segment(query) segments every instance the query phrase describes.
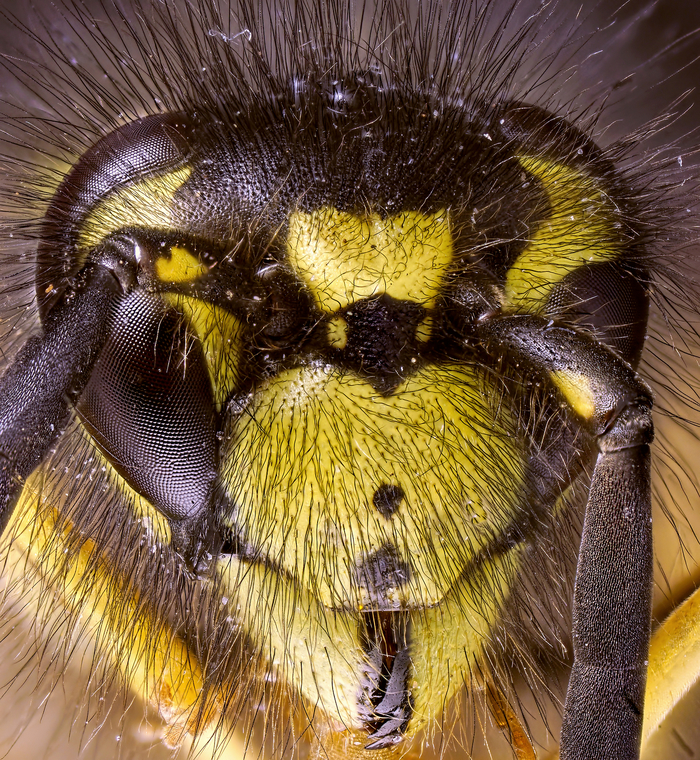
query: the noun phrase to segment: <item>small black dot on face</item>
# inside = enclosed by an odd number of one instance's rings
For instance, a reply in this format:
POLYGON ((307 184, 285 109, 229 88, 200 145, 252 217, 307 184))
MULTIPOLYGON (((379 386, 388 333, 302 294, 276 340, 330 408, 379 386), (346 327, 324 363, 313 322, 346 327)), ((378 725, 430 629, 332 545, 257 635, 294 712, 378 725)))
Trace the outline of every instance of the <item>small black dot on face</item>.
POLYGON ((390 544, 386 544, 361 558, 356 567, 356 580, 362 588, 366 590, 374 600, 382 603, 387 601, 386 594, 389 590, 401 589, 411 582, 412 576, 412 570, 410 564, 402 558, 396 547, 390 544))
POLYGON ((373 503, 378 512, 386 518, 391 517, 398 509, 405 495, 402 488, 395 485, 386 484, 379 487, 374 494, 373 499, 373 503))

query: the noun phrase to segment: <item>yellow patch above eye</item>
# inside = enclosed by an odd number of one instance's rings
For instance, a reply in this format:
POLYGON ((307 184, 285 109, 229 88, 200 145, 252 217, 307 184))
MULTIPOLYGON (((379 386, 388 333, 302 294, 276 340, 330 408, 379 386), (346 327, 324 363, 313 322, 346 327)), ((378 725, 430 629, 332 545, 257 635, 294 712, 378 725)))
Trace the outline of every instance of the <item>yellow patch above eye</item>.
POLYGON ((433 327, 433 318, 429 314, 418 326, 416 332, 416 337, 419 342, 423 343, 429 341, 431 336, 433 327))
POLYGON ((430 308, 433 304, 454 255, 448 213, 444 211, 429 215, 418 212, 407 212, 382 219, 378 214, 358 215, 324 207, 311 213, 295 212, 290 216, 287 248, 289 262, 309 288, 320 310, 329 315, 357 301, 386 294, 398 300, 410 300, 430 308))
POLYGON ((171 230, 173 226, 173 202, 175 194, 191 175, 191 168, 182 168, 164 175, 149 178, 130 186, 123 188, 108 196, 91 210, 83 222, 78 244, 82 248, 93 248, 112 233, 129 226, 171 230))
POLYGON ((203 264, 185 248, 177 247, 170 248, 170 258, 162 257, 157 260, 155 264, 155 271, 156 275, 161 282, 172 283, 183 283, 192 281, 201 276, 205 275, 208 271, 207 267, 203 264))
POLYGON ((345 349, 347 342, 347 323, 344 318, 339 316, 329 320, 327 327, 327 339, 330 346, 339 349, 345 349))
POLYGON ((165 300, 186 318, 190 327, 201 342, 205 361, 212 388, 217 411, 221 411, 239 379, 239 369, 241 361, 241 324, 234 316, 220 307, 195 298, 178 294, 165 294, 165 300))
POLYGON ((506 275, 504 308, 509 311, 541 314, 554 286, 574 270, 586 264, 614 260, 620 254, 620 237, 615 228, 615 206, 599 183, 581 171, 561 163, 532 156, 520 156, 518 159, 523 168, 542 182, 550 204, 550 216, 537 228, 524 249, 506 275))
POLYGON ((590 381, 585 375, 562 371, 550 373, 552 380, 563 395, 570 408, 583 419, 588 420, 592 418, 595 411, 595 397, 590 381))

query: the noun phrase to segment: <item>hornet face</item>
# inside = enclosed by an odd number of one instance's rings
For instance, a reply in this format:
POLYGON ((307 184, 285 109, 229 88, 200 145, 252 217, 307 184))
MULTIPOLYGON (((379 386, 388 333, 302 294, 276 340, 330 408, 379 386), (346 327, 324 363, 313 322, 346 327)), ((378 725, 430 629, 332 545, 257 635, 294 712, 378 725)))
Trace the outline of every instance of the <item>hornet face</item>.
MULTIPOLYGON (((652 555, 651 543, 652 391, 637 371, 647 335, 650 304, 659 269, 652 216, 645 212, 644 176, 626 172, 579 127, 545 109, 497 92, 467 91, 455 98, 399 69, 354 65, 321 48, 295 73, 222 47, 229 90, 190 86, 188 97, 166 98, 159 112, 126 120, 85 150, 55 189, 38 228, 33 287, 42 330, 22 343, 0 381, 0 523, 46 584, 55 587, 75 622, 86 614, 101 630, 109 661, 169 722, 169 743, 241 720, 247 705, 270 701, 264 731, 273 731, 285 708, 314 727, 316 751, 368 760, 394 756, 442 719, 445 707, 464 686, 485 701, 520 753, 533 752, 499 665, 503 638, 521 641, 527 582, 552 570, 561 528, 576 503, 575 490, 588 493, 573 601, 573 663, 562 728, 561 758, 638 758, 651 627, 652 555), (71 481, 78 472, 88 473, 89 487, 71 481), (251 71, 270 77, 258 88, 251 71)), ((539 579, 539 592, 557 584, 539 579)))

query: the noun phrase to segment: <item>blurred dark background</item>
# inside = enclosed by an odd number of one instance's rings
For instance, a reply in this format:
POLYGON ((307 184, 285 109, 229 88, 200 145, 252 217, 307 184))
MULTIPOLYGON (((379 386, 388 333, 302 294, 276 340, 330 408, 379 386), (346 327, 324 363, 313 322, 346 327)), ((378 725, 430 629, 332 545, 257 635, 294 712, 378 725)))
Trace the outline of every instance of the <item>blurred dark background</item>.
MULTIPOLYGON (((595 98, 607 87, 616 86, 609 109, 614 118, 633 124, 655 117, 679 96, 694 90, 700 83, 700 4, 695 0, 630 0, 626 2, 603 0, 520 0, 521 12, 515 14, 516 21, 526 19, 532 9, 545 8, 544 14, 553 16, 546 27, 543 49, 557 48, 559 39, 572 27, 580 27, 573 33, 568 64, 577 68, 570 95, 590 91, 595 98)), ((60 13, 61 4, 47 1, 29 3, 24 0, 0 0, 0 9, 43 36, 42 23, 47 22, 49 32, 61 49, 81 61, 85 58, 84 49, 60 13)), ((37 49, 6 19, 0 22, 0 54, 21 56, 37 49)), ((23 103, 31 109, 33 97, 15 78, 0 72, 0 94, 4 100, 23 103)), ((111 0, 86 0, 82 4, 99 19, 108 16, 103 7, 111 5, 111 0)), ((700 122, 694 107, 681 123, 689 128, 700 122)), ((511 0, 492 0, 496 16, 511 5, 511 0)), ((113 0, 128 15, 134 9, 130 0, 113 0)), ((694 93, 685 101, 688 107, 698 97, 694 93)))

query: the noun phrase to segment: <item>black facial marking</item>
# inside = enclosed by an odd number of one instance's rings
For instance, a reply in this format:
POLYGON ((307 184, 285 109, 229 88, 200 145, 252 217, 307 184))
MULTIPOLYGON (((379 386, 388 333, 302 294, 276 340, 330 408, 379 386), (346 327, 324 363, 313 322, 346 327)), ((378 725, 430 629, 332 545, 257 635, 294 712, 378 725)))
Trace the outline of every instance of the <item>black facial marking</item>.
POLYGON ((372 552, 365 555, 358 563, 356 570, 356 579, 359 585, 367 589, 371 597, 375 599, 380 606, 385 600, 385 595, 388 590, 402 587, 410 582, 412 576, 412 572, 409 564, 401 558, 396 548, 387 544, 372 552))
POLYGON ((373 497, 373 503, 378 512, 384 517, 388 519, 397 511, 405 495, 403 489, 399 486, 386 484, 379 487, 376 491, 373 497))
POLYGON ((344 365, 365 377, 380 393, 389 393, 399 385, 413 367, 412 360, 420 353, 416 334, 417 328, 425 316, 425 309, 419 304, 408 301, 399 301, 385 294, 378 298, 364 300, 351 305, 342 315, 347 322, 348 340, 341 360, 344 365))

